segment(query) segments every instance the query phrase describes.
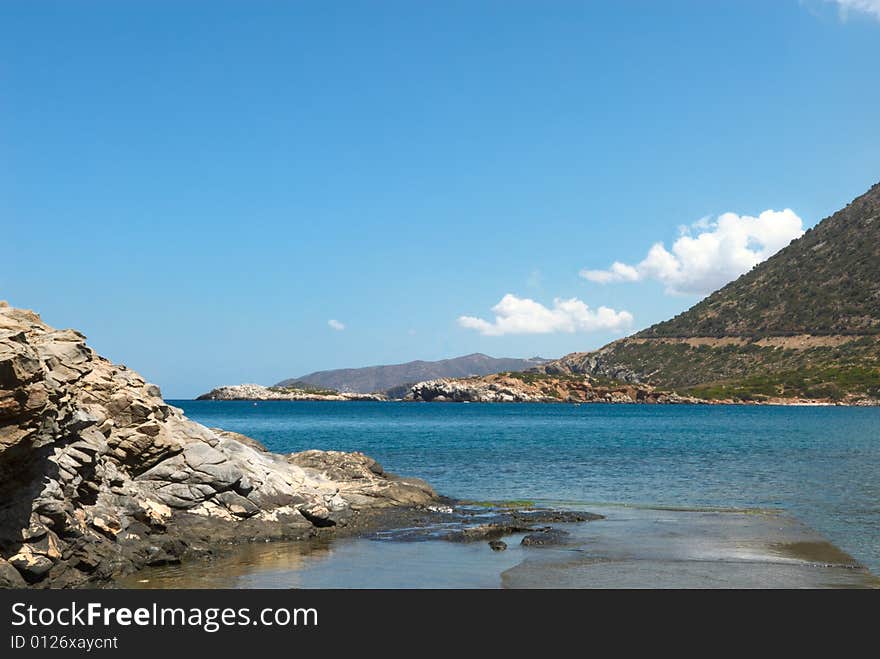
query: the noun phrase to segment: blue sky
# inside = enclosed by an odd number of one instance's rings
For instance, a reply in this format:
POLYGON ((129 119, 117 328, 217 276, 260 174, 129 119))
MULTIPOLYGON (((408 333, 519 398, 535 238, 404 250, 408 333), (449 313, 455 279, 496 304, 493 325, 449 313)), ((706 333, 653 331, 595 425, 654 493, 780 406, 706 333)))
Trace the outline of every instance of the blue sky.
POLYGON ((594 347, 682 311, 716 285, 880 181, 879 85, 880 3, 873 0, 681 2, 214 2, 3 2, 0 14, 0 299, 39 311, 50 324, 81 329, 98 351, 141 372, 172 398, 193 396, 219 384, 269 382, 319 369, 441 358, 478 351, 498 356, 553 356, 594 347))

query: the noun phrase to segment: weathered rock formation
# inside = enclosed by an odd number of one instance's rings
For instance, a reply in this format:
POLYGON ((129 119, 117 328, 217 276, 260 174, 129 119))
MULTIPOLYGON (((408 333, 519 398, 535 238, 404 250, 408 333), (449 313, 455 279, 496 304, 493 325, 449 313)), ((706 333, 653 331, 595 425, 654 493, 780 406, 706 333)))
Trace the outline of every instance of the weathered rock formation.
POLYGON ((436 498, 430 487, 417 479, 402 479, 386 474, 376 462, 361 454, 312 451, 287 456, 270 453, 252 438, 200 426, 163 401, 158 388, 130 370, 96 355, 79 332, 49 328, 35 313, 0 304, 0 586, 73 586, 97 583, 145 565, 159 564, 206 552, 219 541, 306 537, 321 527, 354 524, 363 514, 383 507, 424 505, 436 498))
POLYGON ((633 384, 601 385, 587 377, 557 376, 544 373, 528 372, 524 373, 500 374, 476 378, 440 379, 418 383, 412 387, 405 399, 410 401, 433 402, 499 402, 644 403, 670 404, 677 403, 701 403, 698 399, 657 390, 650 386, 633 384))
POLYGON ((255 384, 239 384, 219 387, 199 396, 196 400, 248 400, 253 401, 276 400, 301 401, 380 401, 387 400, 385 396, 378 394, 357 393, 329 391, 318 391, 294 388, 280 387, 267 387, 255 384))
POLYGON ((515 382, 491 382, 484 378, 472 378, 454 379, 442 378, 418 383, 412 387, 405 400, 428 402, 559 402, 559 400, 532 391, 528 391, 515 382))
POLYGON ((620 339, 596 351, 584 353, 572 353, 550 363, 537 367, 536 370, 551 375, 561 375, 565 376, 580 375, 586 375, 629 384, 643 384, 650 380, 651 374, 638 372, 629 365, 620 363, 615 360, 614 350, 620 339))

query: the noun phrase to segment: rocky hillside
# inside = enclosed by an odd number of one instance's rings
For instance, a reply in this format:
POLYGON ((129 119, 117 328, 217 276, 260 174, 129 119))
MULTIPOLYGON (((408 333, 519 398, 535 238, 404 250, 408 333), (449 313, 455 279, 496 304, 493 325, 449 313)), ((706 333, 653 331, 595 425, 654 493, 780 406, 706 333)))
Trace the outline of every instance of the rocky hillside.
POLYGON ((587 374, 631 383, 642 382, 710 399, 723 398, 758 400, 779 396, 861 403, 880 398, 880 191, 880 183, 766 261, 676 317, 590 353, 573 353, 540 368, 550 374, 587 374))
POLYGON ((377 508, 426 504, 436 498, 429 486, 415 479, 402 479, 386 474, 376 462, 360 454, 312 451, 287 456, 270 453, 252 438, 199 426, 162 400, 158 388, 144 381, 138 374, 97 355, 77 331, 50 328, 36 314, 0 303, 0 586, 73 586, 98 583, 143 566, 179 561, 181 557, 208 553, 219 543, 238 540, 305 537, 320 528, 355 524, 377 508))
POLYGON ((736 337, 862 335, 880 333, 880 182, 843 209, 818 224, 777 254, 673 319, 659 323, 639 333, 638 337, 736 337))
POLYGON ((437 361, 414 361, 401 364, 322 371, 280 382, 275 386, 284 387, 301 387, 305 385, 343 392, 387 392, 391 398, 401 397, 413 383, 431 379, 479 376, 508 371, 524 371, 548 361, 537 357, 529 359, 495 358, 480 353, 476 353, 456 358, 437 361))

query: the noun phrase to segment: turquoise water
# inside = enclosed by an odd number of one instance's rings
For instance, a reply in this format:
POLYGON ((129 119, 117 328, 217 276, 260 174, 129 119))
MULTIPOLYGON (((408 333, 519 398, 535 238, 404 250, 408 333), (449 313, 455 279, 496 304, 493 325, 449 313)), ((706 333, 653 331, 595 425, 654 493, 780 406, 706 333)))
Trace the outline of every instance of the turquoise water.
POLYGON ((781 508, 821 532, 874 571, 880 574, 880 408, 798 407, 505 404, 435 404, 347 402, 264 402, 172 401, 191 418, 206 425, 244 433, 262 441, 273 451, 290 452, 314 448, 364 452, 379 460, 388 471, 425 478, 443 495, 471 499, 516 499, 686 507, 781 508))

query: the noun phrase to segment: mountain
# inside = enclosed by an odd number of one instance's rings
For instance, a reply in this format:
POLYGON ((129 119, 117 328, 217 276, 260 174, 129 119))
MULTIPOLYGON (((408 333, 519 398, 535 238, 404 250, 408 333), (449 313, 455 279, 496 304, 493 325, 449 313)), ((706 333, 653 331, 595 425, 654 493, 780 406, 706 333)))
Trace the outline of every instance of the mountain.
POLYGON ((678 316, 650 327, 636 335, 643 337, 747 336, 838 335, 864 335, 880 333, 880 182, 871 190, 813 228, 775 255, 678 316))
POLYGON ((284 380, 274 386, 281 387, 316 387, 344 392, 389 392, 390 397, 402 397, 413 383, 431 379, 465 377, 475 375, 487 375, 507 371, 526 371, 549 361, 538 357, 528 359, 506 358, 495 358, 479 353, 438 361, 414 361, 401 364, 319 371, 301 377, 284 380))
POLYGON ((752 400, 775 397, 799 397, 843 402, 880 397, 880 190, 879 183, 844 208, 824 220, 769 259, 679 315, 590 353, 573 353, 539 368, 545 372, 563 374, 581 373, 617 381, 646 383, 705 398, 733 398, 752 400))

